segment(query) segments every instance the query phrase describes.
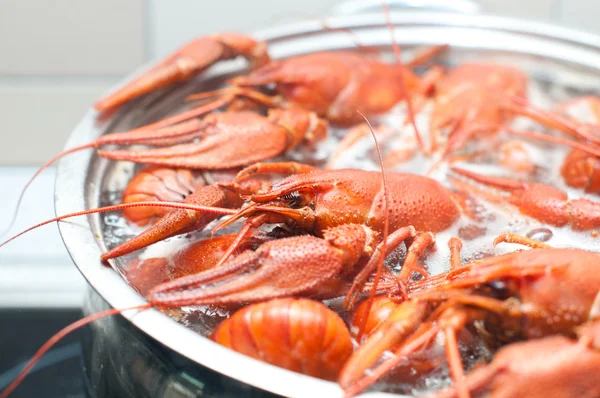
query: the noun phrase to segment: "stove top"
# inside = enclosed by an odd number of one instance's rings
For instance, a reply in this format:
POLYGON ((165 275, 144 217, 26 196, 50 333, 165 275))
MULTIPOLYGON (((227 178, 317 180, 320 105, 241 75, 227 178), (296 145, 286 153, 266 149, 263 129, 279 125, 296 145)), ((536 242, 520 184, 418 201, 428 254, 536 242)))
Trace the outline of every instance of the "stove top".
MULTIPOLYGON (((39 347, 52 335, 65 326, 81 317, 81 311, 70 309, 6 309, 0 311, 0 339, 1 343, 0 352, 0 392, 13 380, 39 347)), ((24 381, 14 392, 10 397, 17 398, 45 397, 50 398, 82 398, 86 396, 82 371, 82 347, 81 342, 82 332, 78 331, 67 337, 57 346, 50 351, 34 368, 24 381)))
MULTIPOLYGON (((86 285, 85 281, 73 264, 60 238, 56 226, 50 225, 27 234, 0 249, 0 391, 10 383, 33 354, 49 337, 65 326, 81 317, 81 306, 86 285)), ((66 397, 77 398, 86 396, 82 374, 82 331, 70 335, 42 359, 11 397, 66 397)), ((0 240, 4 240, 22 230, 43 220, 54 216, 54 178, 55 170, 51 168, 43 172, 34 182, 25 196, 15 224, 0 240)), ((36 171, 36 167, 0 167, 0 195, 2 202, 0 209, 0 229, 6 228, 12 219, 19 194, 27 181, 36 171)))

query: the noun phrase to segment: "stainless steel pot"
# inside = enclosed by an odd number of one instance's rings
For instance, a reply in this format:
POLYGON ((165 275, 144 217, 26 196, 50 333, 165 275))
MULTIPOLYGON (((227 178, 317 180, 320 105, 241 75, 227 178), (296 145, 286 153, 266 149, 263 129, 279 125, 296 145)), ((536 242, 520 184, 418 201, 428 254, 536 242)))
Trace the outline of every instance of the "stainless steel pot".
MULTIPOLYGON (((398 43, 406 49, 414 46, 448 43, 453 47, 446 60, 449 64, 479 57, 491 58, 523 68, 539 81, 586 92, 600 86, 600 37, 543 23, 490 16, 411 10, 392 13, 398 43)), ((212 342, 155 310, 125 312, 124 317, 142 331, 178 353, 215 371, 252 386, 286 396, 342 396, 342 391, 336 384, 284 370, 236 353, 212 342)), ((101 118, 94 110, 90 110, 73 132, 67 144, 68 148, 86 143, 103 134, 146 123, 160 118, 180 104, 184 94, 221 82, 224 75, 242 71, 243 63, 232 62, 217 65, 195 82, 157 92, 127 105, 113 115, 101 118)), ((99 262, 100 254, 106 249, 101 217, 90 216, 79 220, 59 225, 64 242, 74 262, 92 287, 114 308, 125 308, 144 304, 144 299, 128 285, 115 269, 108 267, 99 262)), ((55 198, 57 215, 97 207, 101 204, 102 193, 118 182, 119 168, 89 151, 76 154, 62 160, 58 169, 55 198)), ((304 22, 259 32, 254 36, 268 41, 271 54, 276 58, 322 50, 354 48, 353 39, 346 33, 323 30, 321 22, 304 22)), ((327 20, 330 26, 351 29, 362 44, 388 48, 390 35, 381 12, 368 14, 335 16, 327 20)), ((368 393, 374 397, 380 393, 368 393)))

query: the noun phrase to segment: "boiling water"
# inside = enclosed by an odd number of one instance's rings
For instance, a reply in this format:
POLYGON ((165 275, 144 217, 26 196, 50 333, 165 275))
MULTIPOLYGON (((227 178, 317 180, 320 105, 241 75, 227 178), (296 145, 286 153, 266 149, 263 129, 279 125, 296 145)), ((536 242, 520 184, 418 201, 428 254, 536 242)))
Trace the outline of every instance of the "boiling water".
MULTIPOLYGON (((596 251, 600 248, 598 240, 590 231, 576 232, 567 227, 559 228, 546 225, 520 214, 516 208, 509 204, 491 204, 480 199, 468 200, 468 205, 477 208, 478 220, 474 221, 463 215, 450 229, 436 235, 436 245, 426 252, 422 260, 431 274, 436 274, 448 270, 450 253, 447 244, 450 237, 457 236, 463 240, 461 255, 463 264, 470 260, 510 252, 524 247, 509 244, 491 245, 494 238, 504 232, 511 232, 541 240, 554 247, 575 247, 596 251)), ((587 196, 580 191, 566 187, 560 175, 560 166, 568 149, 511 136, 501 131, 495 135, 471 144, 464 150, 485 149, 485 155, 470 163, 460 163, 455 165, 486 175, 496 175, 546 183, 568 192, 570 199, 587 196), (500 143, 517 138, 522 141, 530 159, 536 165, 532 174, 514 173, 499 164, 499 153, 496 149, 500 143)), ((388 168, 385 172, 405 172, 425 174, 436 159, 425 156, 417 150, 412 127, 402 127, 406 111, 404 106, 398 106, 385 116, 371 121, 374 125, 385 125, 394 129, 394 134, 382 136, 379 143, 385 155, 393 151, 403 150, 409 152, 414 149, 416 153, 408 160, 388 168)), ((221 321, 230 314, 226 310, 210 307, 189 307, 165 312, 170 316, 205 336, 221 321)), ((124 258, 120 263, 121 270, 125 270, 128 263, 135 259, 169 258, 172 254, 198 240, 208 237, 215 221, 203 231, 165 240, 124 258)), ((338 158, 334 168, 355 168, 380 171, 372 137, 369 135, 358 141, 338 158)), ((323 167, 347 130, 333 129, 329 137, 314 149, 300 148, 277 160, 291 160, 302 161, 323 167)), ((110 249, 136 235, 141 229, 127 224, 118 212, 104 215, 103 239, 110 249)), ((101 205, 120 203, 122 191, 134 172, 134 166, 126 161, 115 164, 107 184, 108 189, 104 194, 101 205)), ((439 388, 448 382, 448 369, 442 366, 438 371, 414 384, 382 384, 382 388, 389 391, 419 394, 439 388)), ((533 103, 548 109, 554 103, 573 97, 573 91, 556 85, 540 84, 532 82, 528 93, 533 103)), ((429 137, 429 120, 432 104, 428 104, 417 117, 418 128, 423 137, 429 137)), ((470 351, 465 357, 467 367, 490 354, 482 346, 463 348, 470 351)), ((402 247, 388 257, 386 264, 395 271, 400 270, 406 250, 402 247)), ((452 190, 451 185, 447 177, 450 173, 447 165, 441 164, 430 176, 452 190)), ((541 127, 527 119, 519 118, 512 123, 513 127, 542 131, 541 127)), ((589 108, 580 107, 571 110, 584 121, 591 121, 589 108)), ((236 224, 218 234, 235 232, 240 224, 236 224)), ((339 309, 339 301, 333 300, 326 304, 339 309)))

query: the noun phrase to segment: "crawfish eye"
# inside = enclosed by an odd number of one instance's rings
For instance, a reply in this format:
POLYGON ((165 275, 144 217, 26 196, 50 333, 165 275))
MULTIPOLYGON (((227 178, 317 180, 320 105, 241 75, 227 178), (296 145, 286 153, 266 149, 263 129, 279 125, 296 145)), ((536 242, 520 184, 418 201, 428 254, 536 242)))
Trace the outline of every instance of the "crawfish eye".
POLYGON ((304 197, 299 192, 295 191, 293 191, 282 196, 282 198, 285 202, 288 207, 293 208, 298 208, 303 206, 304 202, 304 197))
POLYGON ((502 300, 509 298, 514 291, 514 287, 510 282, 504 281, 493 281, 486 284, 487 288, 490 290, 489 294, 495 298, 502 300))

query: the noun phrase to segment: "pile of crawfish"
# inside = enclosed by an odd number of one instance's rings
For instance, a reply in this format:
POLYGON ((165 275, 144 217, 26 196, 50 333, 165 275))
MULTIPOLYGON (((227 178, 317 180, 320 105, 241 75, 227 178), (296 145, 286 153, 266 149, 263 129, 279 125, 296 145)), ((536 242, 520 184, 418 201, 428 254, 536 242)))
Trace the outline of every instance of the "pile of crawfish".
POLYGON ((106 134, 90 144, 67 150, 52 160, 78 150, 96 147, 99 157, 141 165, 123 192, 121 203, 83 213, 120 211, 129 224, 146 228, 135 237, 112 247, 101 256, 106 263, 126 257, 122 271, 151 307, 164 310, 182 307, 189 311, 217 310, 228 315, 210 333, 210 339, 245 355, 300 373, 338 382, 348 397, 370 388, 401 392, 428 393, 438 397, 468 396, 600 397, 600 301, 600 255, 580 247, 556 248, 546 243, 555 232, 594 238, 600 225, 600 204, 589 198, 600 191, 600 98, 582 97, 549 110, 538 108, 528 99, 529 76, 515 67, 483 62, 444 67, 433 62, 448 46, 425 49, 408 62, 385 63, 375 54, 359 50, 314 53, 271 61, 266 44, 236 33, 198 38, 94 105, 98 111, 109 111, 164 86, 193 79, 215 63, 241 56, 249 61, 250 71, 219 90, 190 96, 192 108, 135 130, 106 134), (533 151, 551 147, 565 149, 559 176, 564 180, 549 184, 537 181, 542 172, 554 166, 536 161, 533 151), (147 247, 179 235, 177 248, 158 256, 143 254, 147 247), (530 225, 540 226, 531 234, 517 234, 510 220, 517 214, 530 225), (373 169, 339 168, 358 153, 374 165, 373 169), (498 254, 492 246, 514 243, 524 249, 498 254), (331 141, 337 146, 326 158, 315 155, 331 141), (526 131, 515 128, 517 118, 537 127, 526 131), (479 243, 479 251, 464 255, 463 245, 479 243), (572 110, 585 106, 591 117, 585 120, 572 110), (503 173, 483 173, 483 164, 496 167, 503 173), (581 192, 572 199, 562 187, 581 192), (438 387, 426 382, 442 375, 438 387), (390 124, 390 112, 402 116, 390 124), (398 172, 403 168, 424 173, 398 172))

